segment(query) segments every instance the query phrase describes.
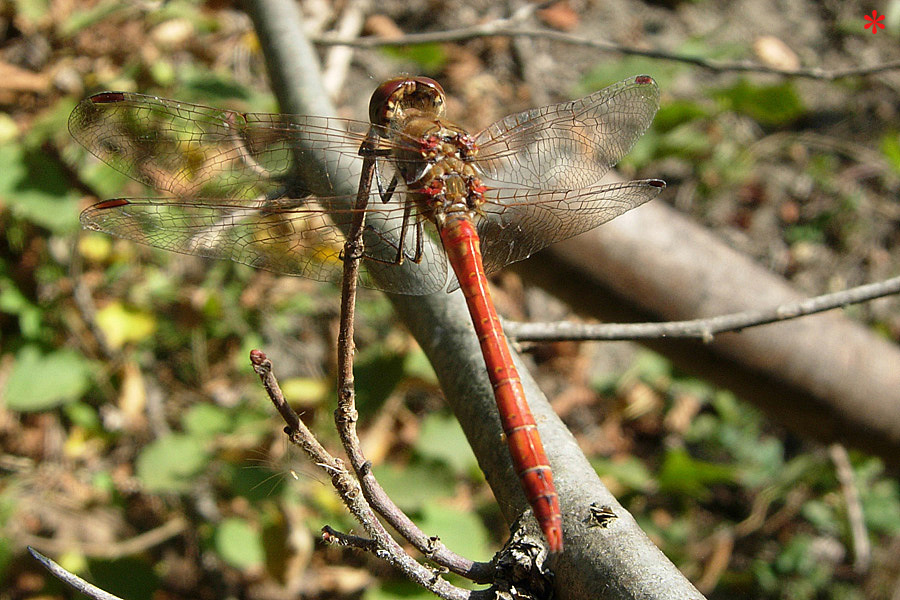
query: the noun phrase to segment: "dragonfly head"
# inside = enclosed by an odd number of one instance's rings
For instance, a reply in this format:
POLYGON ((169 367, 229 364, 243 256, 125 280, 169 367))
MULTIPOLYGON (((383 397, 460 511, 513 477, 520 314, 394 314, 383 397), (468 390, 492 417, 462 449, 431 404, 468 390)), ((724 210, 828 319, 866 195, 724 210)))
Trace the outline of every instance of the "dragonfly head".
POLYGON ((434 117, 440 117, 444 115, 445 94, 439 83, 432 79, 425 77, 400 76, 389 80, 379 85, 373 94, 370 101, 369 112, 370 122, 378 126, 387 127, 398 117, 402 117, 404 112, 413 109, 434 117))

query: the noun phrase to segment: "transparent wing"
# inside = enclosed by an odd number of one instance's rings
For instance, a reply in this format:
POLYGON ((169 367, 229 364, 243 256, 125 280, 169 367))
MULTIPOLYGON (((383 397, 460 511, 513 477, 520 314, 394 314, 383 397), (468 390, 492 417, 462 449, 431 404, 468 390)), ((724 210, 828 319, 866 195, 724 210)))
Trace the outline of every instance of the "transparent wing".
POLYGON ((493 124, 475 138, 479 148, 477 163, 487 179, 509 185, 544 190, 569 190, 596 186, 609 169, 627 154, 652 121, 658 107, 659 91, 655 81, 650 76, 636 76, 620 82, 581 99, 543 107, 508 116, 493 124))
MULTIPOLYGON (((283 274, 298 275, 325 281, 339 281, 342 273, 343 234, 353 215, 347 207, 348 197, 323 198, 242 200, 217 198, 169 198, 118 199, 103 201, 83 211, 80 221, 87 229, 104 232, 165 250, 219 259, 226 259, 283 274)), ((402 243, 404 258, 402 264, 396 264, 401 241, 402 206, 392 205, 366 211, 365 254, 362 264, 361 284, 402 294, 423 294, 446 288, 448 275, 445 254, 435 244, 421 243, 421 256, 413 257, 418 242, 416 235, 429 236, 416 226, 411 215, 402 243)), ((377 202, 377 195, 373 195, 371 202, 377 202)))
MULTIPOLYGON (((325 280, 339 280, 341 269, 339 256, 356 197, 336 192, 357 186, 361 161, 358 152, 369 131, 369 124, 342 119, 229 111, 132 93, 108 92, 83 100, 71 114, 68 125, 73 136, 98 158, 137 181, 173 195, 165 198, 123 199, 100 202, 82 213, 83 226, 176 252, 228 259, 273 271, 325 280), (296 177, 295 160, 301 172, 311 177, 328 175, 314 182, 296 177)), ((406 191, 398 188, 386 204, 376 192, 369 198, 363 284, 399 293, 428 293, 446 285, 447 267, 441 251, 420 238, 424 232, 414 208, 406 212, 406 191), (401 255, 416 258, 395 266, 401 255)), ((402 135, 395 134, 393 144, 408 143, 402 135)))
POLYGON ((662 180, 641 180, 569 190, 490 189, 486 194, 487 201, 482 207, 482 214, 477 223, 486 273, 494 272, 509 264, 523 259, 551 244, 590 230, 656 197, 665 186, 662 180))
POLYGON ((325 195, 335 195, 343 184, 355 185, 359 161, 358 150, 369 129, 368 123, 341 119, 258 113, 243 113, 126 92, 107 92, 89 97, 78 104, 69 118, 69 130, 74 138, 102 161, 132 178, 149 186, 178 196, 251 198, 271 194, 290 183, 300 188, 308 187, 294 179, 294 161, 322 164, 328 159, 339 161, 332 171, 340 180, 325 183, 329 188, 315 190, 325 195))

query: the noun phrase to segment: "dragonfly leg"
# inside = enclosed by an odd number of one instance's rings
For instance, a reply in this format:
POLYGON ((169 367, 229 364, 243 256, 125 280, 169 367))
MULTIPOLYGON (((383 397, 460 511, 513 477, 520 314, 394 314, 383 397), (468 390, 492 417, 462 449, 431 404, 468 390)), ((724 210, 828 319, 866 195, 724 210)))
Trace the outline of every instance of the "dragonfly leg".
MULTIPOLYGON (((384 233, 369 225, 365 226, 366 233, 377 237, 385 245, 389 247, 394 255, 390 258, 381 257, 366 253, 365 258, 382 264, 401 265, 408 259, 418 264, 421 262, 422 252, 421 231, 421 223, 416 219, 416 233, 417 239, 415 255, 411 256, 404 251, 404 241, 408 231, 408 223, 411 217, 412 206, 407 206, 404 210, 403 219, 400 232, 401 238, 399 243, 387 238, 384 233)), ((367 244, 370 247, 374 244, 367 244)))
POLYGON ((400 243, 398 244, 395 264, 400 265, 404 262, 405 257, 404 252, 404 244, 407 235, 410 213, 412 207, 410 203, 407 203, 404 208, 402 219, 400 234, 400 243))
POLYGON ((416 219, 415 226, 416 230, 415 235, 416 244, 415 245, 415 253, 411 260, 415 263, 420 264, 423 256, 424 234, 422 219, 416 219))

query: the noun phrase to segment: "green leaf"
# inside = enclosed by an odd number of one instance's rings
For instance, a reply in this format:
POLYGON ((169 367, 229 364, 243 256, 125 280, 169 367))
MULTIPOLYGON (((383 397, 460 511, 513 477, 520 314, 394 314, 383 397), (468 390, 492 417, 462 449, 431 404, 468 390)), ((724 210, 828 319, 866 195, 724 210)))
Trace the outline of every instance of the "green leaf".
POLYGON ((441 44, 433 43, 426 43, 407 46, 389 47, 382 48, 382 53, 397 60, 403 60, 410 61, 418 65, 424 73, 434 73, 440 70, 447 62, 447 56, 446 52, 441 44))
POLYGON ((468 473, 478 469, 477 461, 458 421, 453 416, 431 413, 423 419, 421 430, 415 446, 417 453, 426 458, 443 462, 452 467, 456 473, 468 473))
POLYGON ((859 485, 863 509, 867 526, 870 532, 896 536, 900 531, 900 487, 895 479, 885 478, 869 482, 865 485, 859 485))
POLYGON ((100 22, 118 12, 132 9, 128 4, 124 4, 116 0, 106 0, 89 7, 82 8, 81 10, 73 11, 69 17, 59 26, 59 35, 64 38, 68 38, 82 30, 100 22))
POLYGON ((661 133, 665 133, 678 126, 709 117, 712 112, 695 101, 681 100, 677 100, 665 104, 660 107, 653 121, 653 128, 661 133))
POLYGON ((0 149, 0 165, 4 165, 0 172, 0 202, 9 205, 16 217, 29 221, 56 233, 70 233, 78 230, 77 199, 69 183, 58 162, 49 158, 47 154, 39 151, 29 151, 19 144, 1 144, 0 149))
POLYGON ((115 560, 93 560, 88 564, 92 582, 104 590, 123 598, 131 600, 151 600, 160 584, 160 577, 153 571, 153 566, 143 559, 129 557, 115 560))
POLYGON ((687 495, 701 500, 707 498, 710 494, 708 485, 734 483, 736 476, 736 469, 729 465, 722 465, 693 459, 684 449, 678 448, 667 451, 658 479, 661 493, 674 493, 687 495))
POLYGON ((377 585, 368 586, 362 596, 362 600, 433 600, 435 595, 412 582, 403 580, 389 580, 381 582, 377 585))
POLYGON ((102 424, 97 411, 93 406, 83 402, 73 402, 64 407, 64 412, 67 417, 72 423, 90 431, 102 431, 102 424))
POLYGON ((82 355, 72 349, 62 349, 43 355, 36 346, 30 345, 23 348, 19 353, 8 380, 4 394, 6 406, 10 409, 23 412, 48 410, 79 399, 88 389, 91 375, 90 362, 82 355))
POLYGON ((437 503, 428 502, 422 507, 422 516, 417 521, 420 528, 430 536, 437 536, 446 547, 461 555, 477 560, 489 560, 493 552, 489 537, 482 521, 471 511, 462 511, 437 503))
POLYGON ((210 436, 231 431, 233 425, 231 415, 227 410, 209 403, 201 403, 191 407, 182 418, 182 424, 186 432, 198 436, 210 436))
POLYGON ((50 0, 16 0, 14 3, 14 13, 18 19, 22 20, 24 25, 26 25, 30 28, 36 26, 38 21, 42 20, 50 11, 50 0))
POLYGON ((730 88, 714 91, 711 95, 721 101, 726 109, 748 115, 762 124, 776 126, 785 125, 799 118, 806 110, 792 82, 788 81, 772 86, 756 86, 745 79, 741 79, 738 83, 730 88))
POLYGON ((435 499, 452 495, 455 490, 453 478, 446 470, 437 467, 432 464, 416 464, 405 467, 391 465, 375 466, 374 470, 376 477, 387 493, 401 509, 407 512, 414 512, 420 510, 425 503, 435 499))
POLYGON ((900 133, 896 132, 891 132, 882 136, 880 147, 881 151, 891 166, 895 173, 900 173, 900 133))
POLYGON ((256 568, 262 565, 265 558, 262 537, 258 531, 243 519, 230 518, 223 521, 216 529, 214 541, 216 551, 224 561, 237 568, 242 569, 256 568))
POLYGON ((107 337, 108 344, 114 349, 120 349, 128 342, 138 342, 151 336, 156 330, 157 322, 152 314, 126 308, 118 301, 111 303, 97 312, 96 317, 97 324, 107 337))
POLYGON ((623 459, 593 458, 590 462, 594 469, 601 478, 609 477, 615 480, 619 485, 634 491, 649 492, 653 490, 655 485, 652 474, 641 460, 631 455, 623 459))
POLYGON ((148 492, 180 492, 188 490, 194 477, 206 467, 211 457, 202 438, 180 434, 171 434, 158 439, 144 448, 138 457, 136 463, 136 473, 148 492))
POLYGON ((19 289, 13 280, 0 274, 0 311, 17 315, 19 319, 19 326, 22 336, 27 339, 36 339, 40 337, 42 317, 43 313, 39 307, 31 302, 19 289))
POLYGON ((366 417, 379 408, 404 377, 404 369, 405 355, 386 352, 384 346, 375 343, 358 355, 355 368, 355 373, 357 396, 357 404, 361 414, 366 417))
POLYGON ((302 407, 313 408, 321 405, 330 398, 333 387, 331 381, 323 378, 301 377, 293 377, 282 381, 281 386, 283 394, 289 403, 298 410, 302 407))
POLYGON ((417 348, 410 351, 406 356, 404 364, 404 371, 408 377, 413 377, 431 384, 438 384, 437 378, 433 368, 425 353, 421 349, 417 348))

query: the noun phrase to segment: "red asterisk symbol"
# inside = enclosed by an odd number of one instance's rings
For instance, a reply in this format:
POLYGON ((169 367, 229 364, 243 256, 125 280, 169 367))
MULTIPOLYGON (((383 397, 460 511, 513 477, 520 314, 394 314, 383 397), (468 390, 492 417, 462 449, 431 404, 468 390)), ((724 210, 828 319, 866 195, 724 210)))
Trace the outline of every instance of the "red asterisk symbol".
POLYGON ((868 21, 864 26, 864 28, 872 27, 872 33, 876 34, 879 28, 884 29, 885 25, 881 21, 885 20, 885 15, 878 15, 877 10, 873 10, 871 16, 868 15, 864 15, 864 19, 868 21))

